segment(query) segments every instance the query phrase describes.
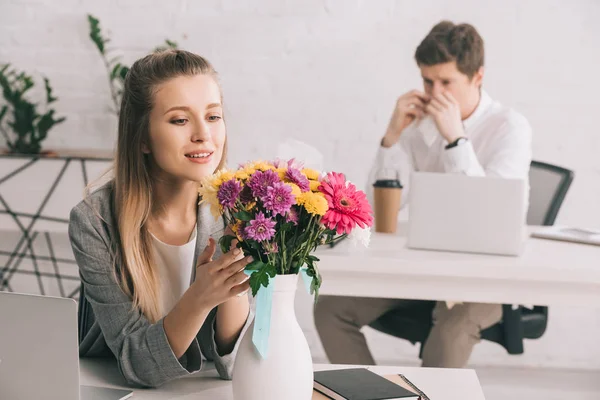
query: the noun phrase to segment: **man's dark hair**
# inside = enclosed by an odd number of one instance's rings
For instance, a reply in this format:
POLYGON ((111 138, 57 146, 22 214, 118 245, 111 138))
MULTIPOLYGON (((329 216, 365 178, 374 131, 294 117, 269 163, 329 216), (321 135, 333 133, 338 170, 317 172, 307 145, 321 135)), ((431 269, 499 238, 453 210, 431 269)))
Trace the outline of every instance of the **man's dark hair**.
POLYGON ((415 53, 415 60, 419 66, 423 65, 428 66, 456 61, 457 69, 471 79, 484 63, 484 44, 483 40, 475 28, 469 24, 455 24, 450 21, 442 21, 434 26, 428 34, 418 46, 415 53))

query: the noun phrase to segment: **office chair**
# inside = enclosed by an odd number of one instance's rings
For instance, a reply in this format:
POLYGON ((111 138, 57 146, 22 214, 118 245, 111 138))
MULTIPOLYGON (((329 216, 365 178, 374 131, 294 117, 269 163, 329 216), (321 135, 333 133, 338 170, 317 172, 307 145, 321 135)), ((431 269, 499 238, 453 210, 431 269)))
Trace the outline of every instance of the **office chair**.
MULTIPOLYGON (((548 226, 553 225, 565 197, 574 178, 574 173, 567 169, 537 161, 532 161, 529 173, 530 191, 527 221, 528 225, 541 225, 548 226)), ((482 338, 499 344, 505 348, 509 354, 520 354, 524 352, 523 339, 536 339, 542 336, 546 330, 548 318, 548 308, 543 306, 536 306, 532 309, 506 304, 502 306, 503 312, 502 321, 484 330, 481 334, 482 338)), ((377 320, 370 324, 370 327, 387 334, 407 340, 414 344, 421 343, 421 351, 432 327, 431 313, 436 305, 436 301, 424 301, 421 308, 411 314, 393 310, 385 314, 377 320)))

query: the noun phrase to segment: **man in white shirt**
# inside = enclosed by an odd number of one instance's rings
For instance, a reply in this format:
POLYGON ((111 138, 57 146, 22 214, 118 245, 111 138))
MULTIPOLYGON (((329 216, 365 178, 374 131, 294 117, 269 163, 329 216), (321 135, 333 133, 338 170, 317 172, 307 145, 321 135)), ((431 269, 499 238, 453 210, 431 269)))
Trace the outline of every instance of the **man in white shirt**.
MULTIPOLYGON (((531 160, 531 128, 523 116, 491 99, 482 88, 484 52, 483 40, 472 25, 443 21, 435 26, 417 48, 415 58, 423 78, 424 92, 413 90, 401 96, 398 100, 386 132, 382 140, 370 176, 368 193, 372 201, 372 184, 382 171, 398 171, 405 188, 402 198, 406 199, 408 173, 412 170, 431 172, 459 173, 475 176, 490 176, 527 179, 531 160)), ((315 311, 315 322, 327 355, 332 363, 366 365, 375 364, 364 337, 360 330, 391 310, 405 310, 408 317, 431 311, 431 303, 415 300, 321 296, 315 311)), ((500 321, 502 314, 501 305, 494 304, 437 302, 433 312, 433 327, 423 347, 423 367, 465 367, 482 330, 500 321)))

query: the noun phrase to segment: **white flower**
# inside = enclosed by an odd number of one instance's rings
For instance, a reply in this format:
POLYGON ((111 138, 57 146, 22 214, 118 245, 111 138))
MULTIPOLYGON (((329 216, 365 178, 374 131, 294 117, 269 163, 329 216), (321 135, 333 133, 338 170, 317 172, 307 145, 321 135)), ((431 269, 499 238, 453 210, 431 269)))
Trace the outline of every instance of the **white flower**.
POLYGON ((360 243, 365 247, 368 247, 370 242, 371 232, 370 227, 363 228, 356 226, 348 236, 352 244, 355 246, 360 243))

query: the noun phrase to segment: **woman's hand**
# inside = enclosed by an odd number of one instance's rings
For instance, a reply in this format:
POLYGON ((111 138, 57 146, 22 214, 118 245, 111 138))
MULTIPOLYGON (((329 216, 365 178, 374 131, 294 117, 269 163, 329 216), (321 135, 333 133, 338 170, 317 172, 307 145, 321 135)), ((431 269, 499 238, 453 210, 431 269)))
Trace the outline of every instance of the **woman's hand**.
POLYGON ((237 241, 233 241, 230 250, 217 260, 212 259, 216 250, 216 243, 214 239, 210 238, 209 243, 198 258, 195 281, 192 286, 197 294, 200 304, 205 307, 211 309, 228 300, 249 290, 249 278, 243 271, 246 265, 252 262, 252 256, 242 257, 242 250, 236 247, 237 241))

